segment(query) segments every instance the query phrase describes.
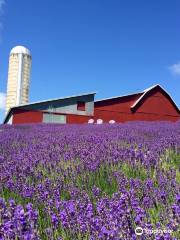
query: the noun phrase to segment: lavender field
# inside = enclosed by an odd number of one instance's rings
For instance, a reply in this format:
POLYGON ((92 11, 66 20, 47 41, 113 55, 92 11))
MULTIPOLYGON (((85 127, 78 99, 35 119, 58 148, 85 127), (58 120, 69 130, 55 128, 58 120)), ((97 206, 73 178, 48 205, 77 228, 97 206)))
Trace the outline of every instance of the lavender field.
POLYGON ((0 239, 30 240, 34 239, 77 240, 94 240, 98 239, 105 240, 158 239, 156 240, 180 239, 180 171, 180 122, 174 123, 152 123, 138 122, 140 123, 89 125, 28 125, 0 126, 0 239), (134 233, 137 226, 147 230, 140 237, 134 233))

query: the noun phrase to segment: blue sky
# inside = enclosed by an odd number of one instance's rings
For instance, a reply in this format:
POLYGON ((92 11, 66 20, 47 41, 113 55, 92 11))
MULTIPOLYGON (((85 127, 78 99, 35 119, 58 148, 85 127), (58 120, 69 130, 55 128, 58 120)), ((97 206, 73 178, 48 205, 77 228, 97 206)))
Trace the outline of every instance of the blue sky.
POLYGON ((180 4, 180 0, 153 0, 149 1, 139 0, 46 0, 32 0, 28 1, 20 0, 13 1, 9 0, 0 0, 0 113, 0 121, 2 121, 3 115, 3 97, 6 91, 9 53, 12 47, 19 45, 23 45, 30 49, 32 56, 32 65, 30 95, 30 102, 35 101, 48 99, 94 91, 98 92, 96 98, 110 97, 143 90, 157 83, 161 84, 171 95, 179 107, 180 105, 180 32, 179 28, 180 20, 180 13, 179 15, 180 4))

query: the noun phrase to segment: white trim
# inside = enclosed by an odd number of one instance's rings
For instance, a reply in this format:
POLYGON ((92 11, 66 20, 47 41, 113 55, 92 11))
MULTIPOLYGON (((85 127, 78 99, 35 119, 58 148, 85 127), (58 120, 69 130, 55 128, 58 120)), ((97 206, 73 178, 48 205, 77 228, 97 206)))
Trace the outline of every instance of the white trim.
POLYGON ((135 104, 138 104, 139 100, 140 102, 141 100, 145 95, 146 93, 158 86, 160 87, 160 85, 156 84, 158 85, 153 85, 153 86, 148 88, 143 91, 144 92, 140 97, 140 99, 139 97, 131 107, 132 108, 133 108, 137 105, 135 104))
POLYGON ((145 88, 143 92, 147 92, 154 88, 158 86, 161 87, 159 84, 155 84, 157 85, 154 85, 146 89, 145 88))

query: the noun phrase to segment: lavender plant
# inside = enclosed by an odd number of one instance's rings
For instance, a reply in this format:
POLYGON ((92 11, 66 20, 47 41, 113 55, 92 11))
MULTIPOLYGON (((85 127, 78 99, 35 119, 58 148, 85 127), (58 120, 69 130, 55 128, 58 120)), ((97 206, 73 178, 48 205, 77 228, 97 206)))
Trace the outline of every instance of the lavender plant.
POLYGON ((173 123, 163 122, 150 123, 144 122, 136 122, 132 123, 107 125, 72 125, 42 124, 20 125, 12 126, 4 125, 0 127, 0 234, 0 239, 33 239, 78 240, 82 239, 93 240, 100 239, 104 240, 157 239, 180 239, 179 225, 180 221, 180 176, 179 172, 180 160, 180 122, 173 123), (135 235, 136 226, 148 230, 140 236, 135 235), (160 229, 165 231, 151 231, 160 229))

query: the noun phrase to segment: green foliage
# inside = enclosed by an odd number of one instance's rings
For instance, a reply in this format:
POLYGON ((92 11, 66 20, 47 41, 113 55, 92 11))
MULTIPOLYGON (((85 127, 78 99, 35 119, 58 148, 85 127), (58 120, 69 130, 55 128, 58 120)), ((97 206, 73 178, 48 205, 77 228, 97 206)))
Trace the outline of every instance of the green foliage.
POLYGON ((2 192, 1 190, 0 197, 1 197, 5 199, 7 201, 10 199, 14 199, 16 203, 23 205, 28 204, 30 202, 32 202, 32 199, 24 198, 22 197, 18 194, 9 190, 8 188, 4 188, 3 186, 2 192))
POLYGON ((174 150, 169 149, 167 150, 166 151, 166 152, 161 158, 160 164, 162 169, 166 170, 164 171, 170 171, 168 170, 174 169, 176 172, 176 179, 177 183, 180 183, 180 173, 179 169, 180 163, 180 155, 179 153, 174 151, 174 150))
POLYGON ((138 178, 143 181, 147 179, 147 172, 145 168, 141 165, 132 166, 126 163, 123 164, 121 169, 124 174, 129 178, 138 178))
POLYGON ((160 214, 163 209, 163 206, 159 204, 155 206, 154 207, 147 210, 147 211, 149 214, 151 223, 154 225, 158 222, 159 222, 159 220, 160 214))
POLYGON ((118 185, 116 180, 114 176, 113 178, 112 175, 113 168, 111 168, 106 165, 103 165, 95 171, 93 172, 85 173, 81 175, 78 176, 77 181, 77 186, 81 189, 85 190, 91 197, 92 195, 92 188, 95 186, 101 189, 102 193, 106 194, 106 195, 110 196, 117 191, 118 191, 118 185))

